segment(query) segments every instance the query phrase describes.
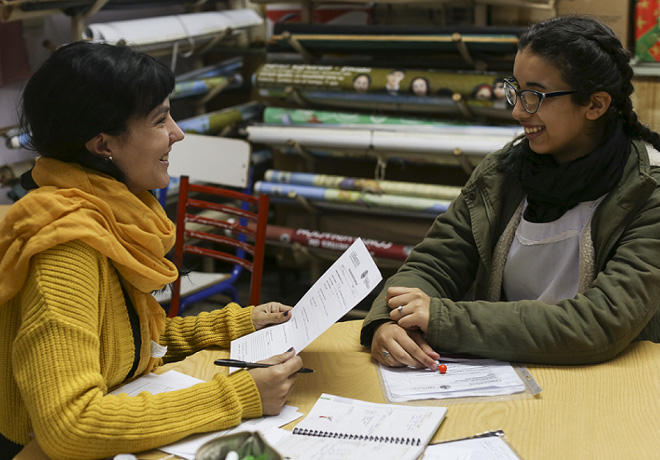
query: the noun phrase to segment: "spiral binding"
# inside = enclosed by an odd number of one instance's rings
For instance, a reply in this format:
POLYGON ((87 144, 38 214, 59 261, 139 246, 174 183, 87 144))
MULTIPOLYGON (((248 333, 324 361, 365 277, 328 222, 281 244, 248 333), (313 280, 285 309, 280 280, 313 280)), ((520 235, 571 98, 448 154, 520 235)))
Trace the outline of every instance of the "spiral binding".
POLYGON ((344 433, 336 433, 317 430, 293 428, 293 434, 300 435, 322 437, 327 437, 341 439, 355 440, 362 441, 362 440, 380 442, 418 446, 422 443, 419 438, 406 438, 363 435, 356 435, 344 433))

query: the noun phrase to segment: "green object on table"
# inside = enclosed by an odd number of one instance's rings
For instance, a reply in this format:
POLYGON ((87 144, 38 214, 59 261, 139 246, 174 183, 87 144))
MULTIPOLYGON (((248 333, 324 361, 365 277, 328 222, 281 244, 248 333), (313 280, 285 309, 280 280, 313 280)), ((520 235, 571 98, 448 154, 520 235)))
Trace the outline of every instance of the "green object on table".
POLYGON ((225 460, 226 455, 232 451, 237 452, 240 460, 283 460, 283 457, 271 446, 270 446, 258 432, 239 432, 215 438, 201 446, 196 453, 196 460, 225 460))

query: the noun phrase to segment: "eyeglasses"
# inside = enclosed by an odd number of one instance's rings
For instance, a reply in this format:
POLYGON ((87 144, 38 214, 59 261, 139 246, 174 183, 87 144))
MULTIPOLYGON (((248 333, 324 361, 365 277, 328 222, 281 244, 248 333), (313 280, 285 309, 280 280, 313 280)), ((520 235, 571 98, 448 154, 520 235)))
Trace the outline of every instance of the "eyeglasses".
POLYGON ((530 114, 536 113, 539 109, 543 100, 546 98, 551 98, 571 94, 578 92, 577 90, 572 90, 549 92, 545 93, 533 90, 520 90, 516 89, 517 83, 513 78, 504 79, 505 96, 508 103, 514 108, 519 98, 524 109, 524 110, 530 114))

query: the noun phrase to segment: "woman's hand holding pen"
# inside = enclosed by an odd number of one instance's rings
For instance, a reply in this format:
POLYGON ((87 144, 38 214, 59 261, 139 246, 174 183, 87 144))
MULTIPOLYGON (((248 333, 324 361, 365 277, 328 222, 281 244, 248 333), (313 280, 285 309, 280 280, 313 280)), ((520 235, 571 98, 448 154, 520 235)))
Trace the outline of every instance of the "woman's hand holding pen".
POLYGON ((295 352, 292 348, 284 353, 260 362, 272 364, 272 367, 251 369, 248 371, 254 380, 260 394, 262 405, 262 410, 264 415, 275 415, 279 414, 293 386, 299 371, 303 365, 301 357, 295 355, 295 352))
POLYGON ((290 319, 290 311, 292 307, 276 302, 267 302, 269 303, 262 304, 255 307, 252 312, 252 320, 256 331, 259 330, 270 325, 279 324, 285 322, 290 319))

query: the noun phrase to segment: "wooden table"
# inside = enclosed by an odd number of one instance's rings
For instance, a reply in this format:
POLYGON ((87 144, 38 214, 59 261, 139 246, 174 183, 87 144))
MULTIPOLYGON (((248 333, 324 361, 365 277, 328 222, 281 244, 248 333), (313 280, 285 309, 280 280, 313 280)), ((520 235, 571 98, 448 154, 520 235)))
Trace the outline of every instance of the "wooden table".
MULTIPOLYGON (((448 414, 431 442, 436 442, 465 437, 491 430, 502 429, 513 446, 526 460, 591 459, 607 460, 660 458, 660 344, 642 342, 633 344, 617 358, 607 363, 587 366, 549 366, 531 365, 527 367, 543 390, 538 396, 514 400, 465 403, 447 400, 448 414)), ((360 321, 349 321, 335 324, 301 353, 305 366, 315 369, 315 374, 300 375, 288 402, 307 414, 322 392, 374 402, 385 402, 369 352, 359 344, 360 321)), ((160 371, 174 369, 207 380, 215 373, 226 371, 211 364, 215 358, 228 355, 226 351, 205 350, 179 363, 167 364, 160 371)), ((139 455, 142 460, 163 458, 163 453, 151 452, 139 455)), ((18 459, 44 459, 36 455, 22 456, 18 459)))

